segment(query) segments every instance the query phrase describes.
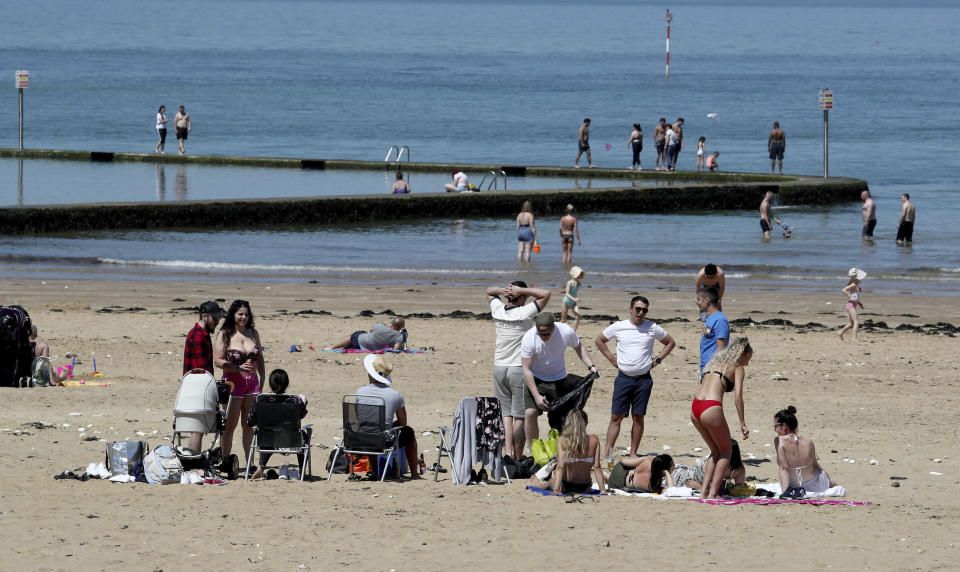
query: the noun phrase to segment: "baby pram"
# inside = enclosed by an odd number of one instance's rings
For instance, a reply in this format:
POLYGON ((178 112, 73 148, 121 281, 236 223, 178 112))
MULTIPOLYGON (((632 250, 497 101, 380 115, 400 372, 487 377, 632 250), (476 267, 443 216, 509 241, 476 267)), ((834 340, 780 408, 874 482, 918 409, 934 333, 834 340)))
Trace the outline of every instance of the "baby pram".
POLYGON ((239 460, 237 455, 231 454, 224 464, 222 449, 218 445, 226 425, 226 412, 230 409, 232 385, 229 381, 217 381, 211 373, 203 369, 195 369, 183 375, 179 383, 179 388, 174 407, 174 416, 172 441, 174 451, 185 470, 201 468, 209 476, 216 476, 219 470, 225 472, 228 479, 235 480, 239 474, 239 460), (181 443, 185 439, 189 440, 192 433, 212 434, 213 438, 206 449, 199 451, 193 450, 181 443))

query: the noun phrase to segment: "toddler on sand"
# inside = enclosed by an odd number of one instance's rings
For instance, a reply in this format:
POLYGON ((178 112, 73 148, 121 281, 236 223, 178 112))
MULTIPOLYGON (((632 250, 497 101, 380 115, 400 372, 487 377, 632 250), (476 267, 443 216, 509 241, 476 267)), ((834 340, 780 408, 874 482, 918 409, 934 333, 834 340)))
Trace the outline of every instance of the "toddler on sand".
POLYGON ((570 270, 571 279, 567 282, 563 299, 561 321, 565 323, 567 320, 568 311, 571 311, 575 317, 574 330, 578 328, 581 319, 579 290, 582 286, 582 282, 585 272, 578 266, 573 266, 570 270))

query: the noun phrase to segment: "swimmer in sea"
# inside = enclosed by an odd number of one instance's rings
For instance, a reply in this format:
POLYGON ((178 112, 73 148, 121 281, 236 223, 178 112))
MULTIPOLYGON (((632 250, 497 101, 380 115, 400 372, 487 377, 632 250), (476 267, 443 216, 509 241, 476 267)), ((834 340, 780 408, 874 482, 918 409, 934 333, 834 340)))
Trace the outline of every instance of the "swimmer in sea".
POLYGON ((572 262, 573 239, 576 238, 577 244, 581 244, 578 227, 578 219, 572 213, 574 208, 572 204, 568 204, 566 208, 567 214, 562 217, 560 221, 560 230, 562 245, 562 263, 569 264, 572 262))

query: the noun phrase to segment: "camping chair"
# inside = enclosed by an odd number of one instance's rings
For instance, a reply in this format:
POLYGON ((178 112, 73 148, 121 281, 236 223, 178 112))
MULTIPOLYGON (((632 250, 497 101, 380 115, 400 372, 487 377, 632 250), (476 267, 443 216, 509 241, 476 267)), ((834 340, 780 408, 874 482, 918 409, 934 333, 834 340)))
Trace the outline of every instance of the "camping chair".
POLYGON ((300 405, 294 402, 275 402, 267 400, 277 394, 264 393, 257 396, 255 415, 255 430, 252 444, 249 451, 244 481, 248 480, 253 459, 256 452, 286 455, 303 455, 303 463, 300 467, 300 479, 302 483, 308 468, 312 478, 312 459, 310 453, 310 439, 312 432, 312 425, 305 425, 306 436, 301 430, 300 405))
MULTIPOLYGON (((343 414, 342 437, 331 463, 331 467, 335 466, 337 457, 346 453, 371 456, 386 456, 387 460, 394 459, 397 479, 401 476, 402 463, 399 453, 399 441, 400 427, 388 428, 385 417, 386 403, 381 397, 350 394, 345 396, 342 401, 343 414)), ((349 472, 353 475, 353 463, 348 462, 349 472)), ((387 471, 386 466, 381 477, 381 483, 385 479, 387 471)), ((328 474, 328 483, 332 479, 333 471, 328 474)))

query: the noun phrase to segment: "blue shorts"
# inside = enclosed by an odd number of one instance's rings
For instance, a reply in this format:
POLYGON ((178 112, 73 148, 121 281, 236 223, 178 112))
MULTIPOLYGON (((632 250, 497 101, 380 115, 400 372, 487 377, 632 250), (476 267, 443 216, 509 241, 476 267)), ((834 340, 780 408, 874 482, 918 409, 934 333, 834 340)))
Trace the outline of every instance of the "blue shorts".
POLYGON ((530 226, 526 225, 521 225, 518 231, 517 238, 518 242, 534 242, 534 235, 532 230, 530 226))
POLYGON ((771 143, 769 150, 769 159, 775 159, 782 160, 784 153, 784 148, 785 146, 781 143, 771 143))
POLYGON ((578 148, 581 153, 584 152, 589 151, 590 149, 589 143, 584 144, 583 142, 579 141, 578 142, 578 148))
POLYGON ((763 232, 768 232, 772 229, 771 228, 767 221, 766 221, 762 219, 760 220, 760 224, 762 231, 763 232))
POLYGON ((633 415, 645 415, 652 389, 653 381, 649 372, 638 376, 630 376, 619 371, 615 379, 611 411, 613 415, 626 415, 632 412, 633 415))
POLYGON ((351 348, 356 349, 362 349, 358 339, 360 335, 366 333, 365 331, 361 330, 355 332, 351 334, 350 339, 350 344, 351 348))
POLYGON ((877 219, 869 219, 862 229, 862 236, 873 237, 874 230, 877 224, 877 219))

